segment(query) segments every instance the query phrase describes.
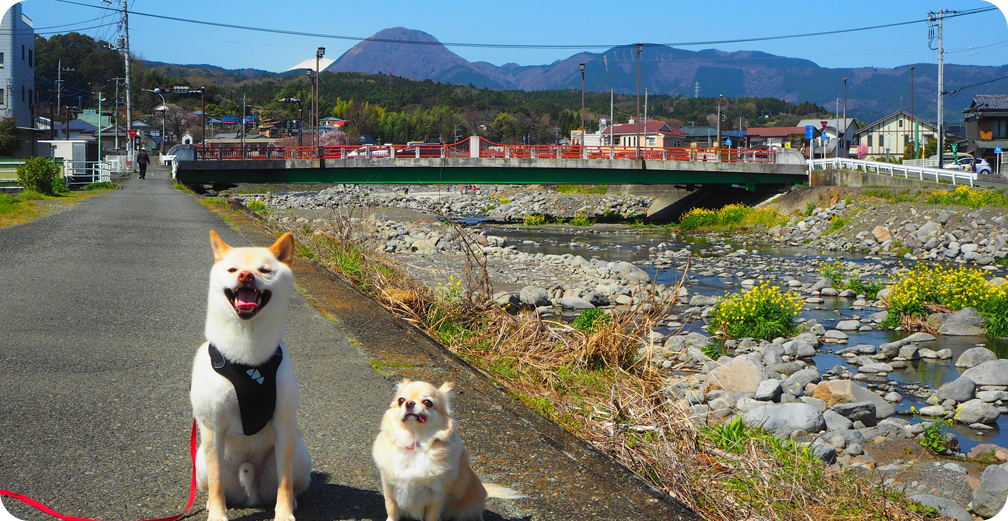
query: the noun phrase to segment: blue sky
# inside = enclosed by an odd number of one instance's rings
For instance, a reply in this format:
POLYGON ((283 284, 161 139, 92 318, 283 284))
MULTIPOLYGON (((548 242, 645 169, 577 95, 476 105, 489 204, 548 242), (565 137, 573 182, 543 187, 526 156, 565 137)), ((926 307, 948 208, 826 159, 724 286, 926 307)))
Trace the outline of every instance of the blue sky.
MULTIPOLYGON (((326 57, 336 59, 357 41, 317 36, 299 36, 208 26, 149 17, 142 13, 270 29, 365 38, 382 29, 399 26, 425 31, 441 41, 471 44, 569 46, 574 48, 545 48, 527 49, 449 46, 452 51, 471 61, 486 61, 499 65, 512 61, 524 65, 547 64, 582 51, 602 52, 597 46, 621 45, 635 42, 677 44, 771 37, 817 32, 843 30, 922 20, 940 8, 962 11, 998 5, 1000 10, 946 20, 944 33, 947 63, 982 65, 1008 65, 1008 1, 945 0, 945 4, 908 0, 850 0, 838 2, 778 0, 770 3, 735 0, 652 2, 638 16, 624 3, 611 1, 553 2, 517 0, 497 3, 497 8, 475 7, 477 3, 408 1, 344 2, 325 0, 250 0, 238 1, 198 0, 130 0, 130 49, 144 59, 183 64, 206 63, 227 68, 254 68, 280 72, 305 59, 314 57, 316 46, 327 47, 326 57)), ((937 63, 937 52, 929 49, 927 23, 920 23, 834 35, 749 42, 675 46, 686 49, 757 50, 784 56, 809 59, 824 67, 894 67, 914 63, 937 63)), ((109 41, 115 36, 117 16, 96 7, 111 5, 98 0, 25 0, 21 5, 41 35, 74 30, 109 41)), ((7 9, 11 0, 0 0, 0 7, 7 9)))

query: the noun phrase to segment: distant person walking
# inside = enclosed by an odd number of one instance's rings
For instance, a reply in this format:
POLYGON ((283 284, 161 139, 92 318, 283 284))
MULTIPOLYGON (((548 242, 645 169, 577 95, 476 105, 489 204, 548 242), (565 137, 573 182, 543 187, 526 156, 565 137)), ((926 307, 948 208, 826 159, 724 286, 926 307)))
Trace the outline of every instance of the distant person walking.
POLYGON ((145 177, 147 166, 150 162, 150 158, 145 149, 141 147, 141 150, 137 153, 136 160, 139 167, 140 179, 145 179, 145 177))

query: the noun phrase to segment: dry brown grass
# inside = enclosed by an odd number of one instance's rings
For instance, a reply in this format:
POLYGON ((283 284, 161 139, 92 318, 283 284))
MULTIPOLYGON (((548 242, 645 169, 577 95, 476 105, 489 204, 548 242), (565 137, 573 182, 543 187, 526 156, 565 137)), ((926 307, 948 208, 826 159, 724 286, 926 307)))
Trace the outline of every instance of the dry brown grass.
MULTIPOLYGON (((359 242, 361 228, 347 215, 334 214, 332 230, 292 229, 303 252, 369 294, 394 313, 441 341, 446 347, 487 374, 519 400, 581 437, 709 520, 771 519, 804 520, 864 519, 901 521, 923 519, 909 510, 907 502, 898 495, 887 496, 880 487, 843 470, 827 466, 793 445, 779 442, 761 431, 747 430, 740 449, 728 450, 718 445, 716 433, 693 420, 683 402, 670 397, 670 376, 652 369, 649 356, 637 358, 638 348, 649 346, 647 335, 675 302, 674 298, 656 299, 627 312, 610 314, 608 321, 598 321, 590 331, 583 331, 561 322, 545 320, 533 312, 510 315, 487 298, 493 294, 483 253, 459 227, 454 228, 471 261, 464 277, 467 293, 450 298, 408 277, 382 254, 374 254, 377 245, 359 242)), ((678 286, 665 293, 670 296, 677 295, 678 286)))

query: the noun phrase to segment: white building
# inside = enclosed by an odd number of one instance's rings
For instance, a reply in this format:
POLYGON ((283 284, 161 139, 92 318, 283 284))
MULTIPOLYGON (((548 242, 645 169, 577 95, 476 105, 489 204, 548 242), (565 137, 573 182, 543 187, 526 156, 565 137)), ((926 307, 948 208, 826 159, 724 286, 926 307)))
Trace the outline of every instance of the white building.
POLYGON ((35 103, 34 46, 34 32, 32 20, 23 14, 21 4, 16 2, 4 14, 0 24, 0 116, 17 118, 19 128, 29 128, 33 126, 31 119, 31 105, 35 103))
POLYGON ((937 132, 935 126, 916 117, 911 119, 910 115, 901 109, 859 129, 855 134, 854 146, 863 145, 867 146, 867 155, 878 157, 886 156, 893 157, 902 157, 907 149, 912 151, 915 132, 915 121, 919 127, 919 139, 921 148, 930 141, 936 140, 937 132))

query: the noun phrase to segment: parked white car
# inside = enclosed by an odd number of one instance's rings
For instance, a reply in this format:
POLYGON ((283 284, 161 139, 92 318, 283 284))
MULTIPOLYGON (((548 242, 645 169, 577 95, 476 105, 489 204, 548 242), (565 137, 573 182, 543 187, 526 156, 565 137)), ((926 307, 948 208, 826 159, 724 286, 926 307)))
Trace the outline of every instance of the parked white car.
POLYGON ((970 172, 974 171, 978 174, 984 175, 991 174, 993 171, 992 166, 983 158, 976 158, 967 157, 959 159, 958 166, 959 170, 970 172))

